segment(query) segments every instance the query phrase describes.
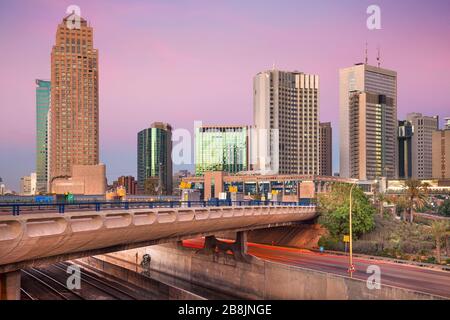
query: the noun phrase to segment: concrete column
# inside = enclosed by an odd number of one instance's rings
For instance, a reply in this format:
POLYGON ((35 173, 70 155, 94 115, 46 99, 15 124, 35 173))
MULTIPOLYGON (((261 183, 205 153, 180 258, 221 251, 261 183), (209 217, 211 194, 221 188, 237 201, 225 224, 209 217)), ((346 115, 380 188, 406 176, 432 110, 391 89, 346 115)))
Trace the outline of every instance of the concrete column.
POLYGON ((238 249, 238 250, 244 257, 247 253, 248 248, 247 245, 247 239, 248 235, 247 231, 241 231, 236 233, 236 242, 238 249))
POLYGON ((21 277, 21 270, 5 273, 0 274, 0 300, 20 300, 21 277))

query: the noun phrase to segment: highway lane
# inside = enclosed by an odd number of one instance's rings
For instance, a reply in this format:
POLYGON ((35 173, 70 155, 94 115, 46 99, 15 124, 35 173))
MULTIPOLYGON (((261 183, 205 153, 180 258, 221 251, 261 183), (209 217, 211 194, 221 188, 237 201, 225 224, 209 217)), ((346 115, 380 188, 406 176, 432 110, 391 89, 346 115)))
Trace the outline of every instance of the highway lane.
MULTIPOLYGON (((382 260, 358 258, 353 259, 356 270, 352 277, 366 281, 371 274, 367 273, 367 268, 371 265, 377 265, 381 271, 381 284, 409 289, 442 296, 450 299, 450 272, 410 265, 400 264, 382 260)), ((340 275, 344 276, 348 276, 348 257, 345 256, 314 252, 309 250, 248 243, 248 253, 262 259, 275 262, 321 271, 340 275)), ((204 239, 194 239, 183 241, 184 245, 188 247, 199 248, 203 246, 204 239)))

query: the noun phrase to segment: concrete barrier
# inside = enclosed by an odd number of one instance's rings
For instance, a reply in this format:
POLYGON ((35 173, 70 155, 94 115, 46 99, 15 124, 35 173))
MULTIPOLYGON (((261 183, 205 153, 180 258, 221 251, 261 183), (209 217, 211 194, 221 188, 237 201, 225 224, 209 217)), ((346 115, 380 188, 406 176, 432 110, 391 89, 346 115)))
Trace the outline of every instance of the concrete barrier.
POLYGON ((145 254, 151 254, 151 269, 200 285, 229 294, 237 294, 244 299, 283 299, 306 300, 364 300, 371 299, 394 300, 414 300, 443 299, 433 295, 395 287, 384 285, 379 289, 368 289, 365 281, 323 272, 271 262, 253 258, 251 263, 236 262, 231 255, 203 255, 194 250, 172 245, 160 245, 107 254, 109 256, 128 261, 134 261, 136 255, 141 256, 145 254))
POLYGON ((153 295, 152 298, 157 297, 158 299, 173 300, 204 300, 204 298, 200 296, 177 287, 151 278, 128 268, 93 257, 82 258, 81 261, 87 264, 91 267, 106 274, 110 277, 119 279, 125 281, 145 290, 153 295))

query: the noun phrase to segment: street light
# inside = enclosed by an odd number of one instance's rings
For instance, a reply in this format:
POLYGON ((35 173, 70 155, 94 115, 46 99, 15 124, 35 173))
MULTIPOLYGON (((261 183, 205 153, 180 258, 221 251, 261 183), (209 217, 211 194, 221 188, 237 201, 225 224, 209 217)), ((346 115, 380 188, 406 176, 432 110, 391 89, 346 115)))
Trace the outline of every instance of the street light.
POLYGON ((354 183, 350 189, 350 193, 349 200, 350 201, 349 208, 349 267, 348 271, 350 274, 351 279, 353 277, 353 273, 355 270, 354 266, 353 265, 352 246, 352 193, 353 189, 356 185, 356 183, 354 183))

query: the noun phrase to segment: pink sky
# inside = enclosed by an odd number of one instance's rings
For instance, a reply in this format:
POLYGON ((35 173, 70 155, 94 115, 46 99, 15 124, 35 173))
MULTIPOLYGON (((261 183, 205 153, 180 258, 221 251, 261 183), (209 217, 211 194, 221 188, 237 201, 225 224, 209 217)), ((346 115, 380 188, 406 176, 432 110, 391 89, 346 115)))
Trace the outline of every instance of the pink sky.
POLYGON ((192 128, 194 119, 208 124, 252 124, 252 78, 257 72, 272 68, 273 63, 280 69, 314 73, 320 76, 321 121, 332 121, 334 132, 334 171, 338 169, 338 69, 363 60, 365 42, 369 42, 369 62, 375 64, 376 46, 382 46, 382 66, 398 71, 399 97, 399 118, 403 118, 407 112, 422 112, 428 115, 450 116, 450 1, 366 1, 362 0, 324 1, 124 1, 9 0, 0 2, 0 36, 2 47, 0 53, 1 87, 0 114, 0 176, 17 191, 19 178, 35 170, 35 111, 34 78, 50 78, 50 53, 57 25, 65 14, 66 7, 71 4, 80 5, 83 16, 89 20, 94 28, 95 46, 100 52, 100 109, 101 161, 107 164, 109 179, 125 174, 136 175, 136 133, 156 121, 170 122, 174 128, 192 128), (379 4, 382 15, 382 30, 369 31, 366 27, 366 7, 371 4, 379 4))

